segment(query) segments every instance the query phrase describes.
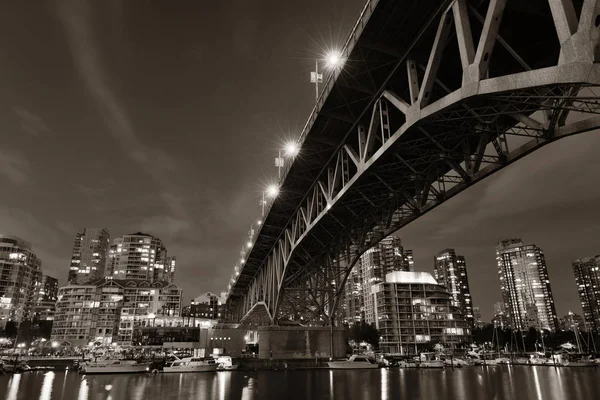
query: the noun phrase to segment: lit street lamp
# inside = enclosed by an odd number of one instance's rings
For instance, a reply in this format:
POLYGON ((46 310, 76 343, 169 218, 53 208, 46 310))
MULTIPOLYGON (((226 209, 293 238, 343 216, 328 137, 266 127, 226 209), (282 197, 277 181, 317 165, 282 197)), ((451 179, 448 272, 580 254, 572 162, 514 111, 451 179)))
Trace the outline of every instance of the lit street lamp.
MULTIPOLYGON (((339 67, 343 64, 343 59, 341 55, 338 51, 330 51, 326 56, 324 60, 324 65, 327 70, 334 70, 339 67)), ((311 83, 315 83, 316 95, 316 101, 318 101, 319 95, 319 83, 323 83, 323 73, 319 73, 319 61, 318 58, 315 62, 315 71, 311 72, 311 83)))
POLYGON ((282 154, 282 150, 279 149, 278 156, 275 160, 275 165, 278 169, 278 178, 281 179, 281 170, 285 165, 285 160, 284 156, 291 158, 293 158, 298 155, 299 151, 299 147, 297 143, 293 142, 289 142, 285 144, 283 151, 283 157, 282 154))

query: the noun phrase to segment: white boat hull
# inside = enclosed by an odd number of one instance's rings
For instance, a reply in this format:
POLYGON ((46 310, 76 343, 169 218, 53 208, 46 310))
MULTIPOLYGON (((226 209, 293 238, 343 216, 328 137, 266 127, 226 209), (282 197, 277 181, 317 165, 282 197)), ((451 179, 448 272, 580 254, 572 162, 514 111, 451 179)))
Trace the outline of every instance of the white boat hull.
POLYGON ((83 374, 109 374, 132 373, 144 373, 149 371, 150 364, 135 364, 131 365, 118 365, 120 366, 104 365, 92 366, 86 365, 82 367, 81 372, 83 374))
POLYGON ((168 367, 164 367, 163 370, 164 373, 184 373, 207 372, 213 372, 217 370, 217 364, 211 365, 204 365, 188 366, 168 367))
POLYGON ((444 368, 444 362, 442 361, 424 361, 419 363, 419 368, 444 368))
POLYGON ((329 368, 334 369, 376 369, 379 367, 377 364, 373 364, 364 362, 359 362, 339 361, 328 362, 329 368))

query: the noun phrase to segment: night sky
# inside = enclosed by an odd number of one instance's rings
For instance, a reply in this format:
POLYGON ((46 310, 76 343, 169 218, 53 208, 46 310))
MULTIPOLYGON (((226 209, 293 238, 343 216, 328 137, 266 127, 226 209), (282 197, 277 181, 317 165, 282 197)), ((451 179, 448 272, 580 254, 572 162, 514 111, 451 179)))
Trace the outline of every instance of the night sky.
MULTIPOLYGON (((46 272, 66 282, 74 233, 84 227, 107 227, 113 237, 141 230, 161 238, 178 261, 176 281, 184 290, 186 300, 203 292, 224 290, 252 222, 260 217, 259 197, 264 184, 277 175, 272 161, 284 139, 297 137, 314 103, 314 88, 308 80, 315 58, 323 55, 324 49, 343 43, 363 4, 363 0, 247 1, 100 1, 7 1, 0 9, 0 231, 32 242, 46 272)), ((501 298, 495 262, 495 243, 502 238, 519 237, 544 249, 559 316, 570 310, 581 313, 570 263, 575 259, 600 253, 599 221, 600 135, 594 132, 569 138, 542 149, 456 197, 398 233, 407 247, 414 250, 417 270, 432 270, 434 253, 451 246, 466 257, 474 304, 481 307, 485 319, 492 318, 492 304, 501 298)))

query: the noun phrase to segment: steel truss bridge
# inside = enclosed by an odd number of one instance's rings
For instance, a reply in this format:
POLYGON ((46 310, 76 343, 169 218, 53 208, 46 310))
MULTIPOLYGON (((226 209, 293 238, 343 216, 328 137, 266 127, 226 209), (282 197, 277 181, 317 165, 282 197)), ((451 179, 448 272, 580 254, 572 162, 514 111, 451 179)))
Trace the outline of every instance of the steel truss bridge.
POLYGON ((596 93, 600 80, 600 0, 368 0, 343 50, 345 66, 330 77, 300 137, 301 152, 281 178, 279 195, 271 204, 249 252, 243 255, 243 265, 230 281, 227 304, 231 316, 236 322, 274 324, 284 319, 309 319, 335 325, 347 277, 362 254, 376 243, 473 184, 553 141, 600 127, 600 100, 596 93))

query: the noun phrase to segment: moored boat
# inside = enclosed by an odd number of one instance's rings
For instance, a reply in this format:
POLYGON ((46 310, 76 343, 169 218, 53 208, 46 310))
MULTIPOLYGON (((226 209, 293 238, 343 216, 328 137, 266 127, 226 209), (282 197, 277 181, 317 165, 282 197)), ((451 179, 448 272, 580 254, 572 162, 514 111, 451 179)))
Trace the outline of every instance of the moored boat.
POLYGON ((218 364, 214 359, 210 358, 201 358, 188 357, 179 359, 169 362, 167 362, 163 368, 163 373, 177 373, 200 372, 213 372, 217 370, 218 364))
POLYGON ((364 356, 358 355, 352 355, 348 360, 336 361, 332 361, 328 362, 328 366, 332 369, 375 369, 379 367, 376 363, 372 361, 368 358, 364 356))
POLYGON ((80 364, 80 374, 107 374, 130 373, 142 373, 150 371, 150 363, 140 363, 134 360, 113 360, 109 359, 107 360, 103 360, 84 362, 80 364))
POLYGON ((218 365, 217 370, 228 371, 232 370, 236 370, 239 366, 239 364, 233 364, 232 358, 229 356, 220 356, 218 357, 217 357, 216 361, 218 365))

